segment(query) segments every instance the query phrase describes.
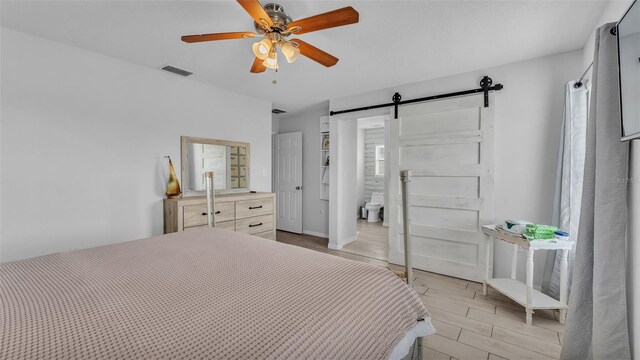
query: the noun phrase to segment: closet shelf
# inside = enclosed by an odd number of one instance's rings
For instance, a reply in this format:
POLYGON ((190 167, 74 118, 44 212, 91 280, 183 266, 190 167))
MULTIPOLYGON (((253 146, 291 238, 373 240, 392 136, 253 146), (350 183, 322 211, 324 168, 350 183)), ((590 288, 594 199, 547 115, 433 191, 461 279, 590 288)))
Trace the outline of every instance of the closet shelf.
POLYGON ((330 154, 330 135, 329 116, 322 116, 320 119, 320 135, 319 139, 320 157, 320 161, 319 165, 321 170, 320 173, 320 194, 319 198, 322 200, 329 200, 329 188, 330 154))

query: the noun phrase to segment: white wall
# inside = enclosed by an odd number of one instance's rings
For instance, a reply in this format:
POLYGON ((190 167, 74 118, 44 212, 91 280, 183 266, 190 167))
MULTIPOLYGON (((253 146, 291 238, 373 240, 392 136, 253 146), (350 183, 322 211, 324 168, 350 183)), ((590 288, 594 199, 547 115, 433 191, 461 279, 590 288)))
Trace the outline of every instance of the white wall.
MULTIPOLYGON (((601 26, 607 23, 619 21, 631 4, 632 4, 633 0, 610 0, 607 6, 604 10, 596 26, 591 33, 586 42, 583 48, 583 65, 585 70, 590 65, 593 60, 596 29, 601 26)), ((589 72, 587 78, 590 78, 591 71, 589 72)))
POLYGON ((357 136, 357 121, 350 118, 335 117, 331 117, 330 128, 331 143, 330 152, 331 160, 330 187, 330 197, 329 248, 339 249, 350 242, 356 240, 357 234, 357 224, 356 220, 359 214, 355 206, 357 201, 356 184, 356 174, 357 170, 356 159, 357 146, 354 140, 357 136))
POLYGON ((321 162, 321 150, 320 117, 328 115, 328 102, 320 106, 312 109, 308 112, 298 115, 293 115, 280 118, 279 123, 279 133, 285 133, 299 131, 303 132, 303 232, 312 235, 324 237, 328 237, 329 231, 328 219, 329 205, 327 200, 320 200, 321 162))
POLYGON ((357 169, 356 182, 356 205, 358 208, 364 205, 366 200, 365 197, 365 132, 366 130, 362 128, 357 128, 357 138, 356 142, 357 144, 356 165, 357 169))
POLYGON ((77 248, 85 248, 161 234, 163 225, 162 201, 166 188, 167 168, 165 155, 172 156, 176 169, 180 169, 180 135, 244 141, 251 143, 251 189, 261 191, 271 191, 271 103, 206 85, 157 70, 145 68, 98 54, 28 35, 4 28, 1 39, 2 90, 1 105, 1 196, 2 226, 0 235, 2 262, 77 248))
MULTIPOLYGON (((394 92, 399 91, 405 100, 448 92, 477 88, 483 75, 489 75, 495 83, 503 83, 505 89, 496 93, 495 116, 496 125, 495 134, 495 219, 497 223, 507 218, 524 219, 538 223, 549 223, 551 218, 556 162, 563 109, 564 83, 579 76, 582 71, 582 51, 565 53, 417 83, 404 85, 363 94, 330 100, 331 111, 389 102, 394 92)), ((498 241, 495 248, 495 264, 494 271, 497 276, 508 276, 509 270, 510 247, 498 241)), ((539 286, 542 276, 545 254, 536 254, 534 284, 539 286)), ((363 113, 353 113, 358 117, 389 114, 388 107, 363 113)), ((518 277, 524 280, 524 257, 521 253, 518 277)))

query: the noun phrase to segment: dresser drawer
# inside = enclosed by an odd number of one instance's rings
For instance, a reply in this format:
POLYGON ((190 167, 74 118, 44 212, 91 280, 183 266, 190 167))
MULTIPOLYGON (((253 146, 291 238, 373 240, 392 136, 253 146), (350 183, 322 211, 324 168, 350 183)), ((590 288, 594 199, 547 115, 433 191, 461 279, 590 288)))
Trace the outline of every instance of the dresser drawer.
POLYGON ((269 214, 271 215, 266 215, 236 220, 236 232, 248 234, 256 234, 265 232, 273 229, 273 215, 269 214))
POLYGON ((216 224, 222 222, 231 221, 235 219, 235 202, 215 202, 215 218, 216 224))
POLYGON ((236 219, 241 219, 256 216, 269 214, 273 214, 273 210, 274 206, 273 202, 273 198, 262 198, 264 199, 245 200, 236 202, 236 219))
MULTIPOLYGON (((216 222, 215 228, 219 229, 223 229, 231 231, 235 231, 235 221, 228 221, 224 222, 216 222)), ((184 231, 188 231, 194 229, 206 228, 209 227, 205 224, 206 225, 195 226, 184 228, 184 231)))
MULTIPOLYGON (((194 205, 184 206, 183 223, 185 228, 199 226, 207 224, 207 207, 205 203, 204 205, 194 205)), ((234 202, 222 202, 215 204, 215 217, 216 223, 234 220, 235 216, 235 209, 234 202)))
POLYGON ((216 228, 223 229, 231 231, 235 231, 235 221, 226 221, 224 222, 216 222, 216 228))

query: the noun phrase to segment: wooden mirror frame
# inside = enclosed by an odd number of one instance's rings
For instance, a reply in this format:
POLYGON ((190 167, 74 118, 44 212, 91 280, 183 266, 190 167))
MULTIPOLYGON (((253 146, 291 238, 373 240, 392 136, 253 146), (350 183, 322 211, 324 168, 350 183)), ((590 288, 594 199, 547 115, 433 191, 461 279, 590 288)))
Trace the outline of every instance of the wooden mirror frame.
POLYGON ((246 147, 246 162, 245 166, 246 172, 246 187, 231 189, 216 189, 214 193, 218 194, 231 193, 250 192, 250 143, 232 141, 186 136, 181 136, 181 177, 183 193, 183 197, 198 196, 202 196, 206 194, 206 191, 191 191, 188 189, 189 179, 189 175, 188 166, 189 162, 188 157, 188 148, 189 144, 196 143, 213 145, 246 147))

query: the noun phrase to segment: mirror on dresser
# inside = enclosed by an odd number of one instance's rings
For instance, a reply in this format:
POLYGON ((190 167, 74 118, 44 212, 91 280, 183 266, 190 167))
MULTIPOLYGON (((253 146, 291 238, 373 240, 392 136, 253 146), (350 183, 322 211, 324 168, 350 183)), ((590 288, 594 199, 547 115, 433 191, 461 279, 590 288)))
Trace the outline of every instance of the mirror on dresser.
POLYGON ((181 168, 183 195, 188 196, 205 195, 205 172, 214 171, 214 186, 216 193, 249 192, 249 144, 241 142, 181 136, 181 168))

